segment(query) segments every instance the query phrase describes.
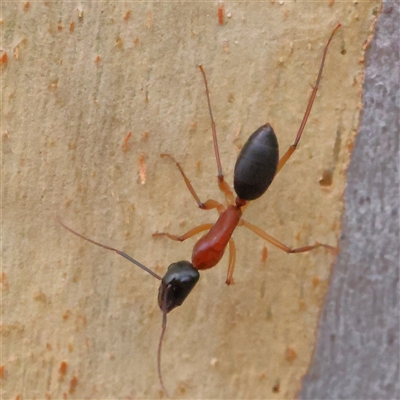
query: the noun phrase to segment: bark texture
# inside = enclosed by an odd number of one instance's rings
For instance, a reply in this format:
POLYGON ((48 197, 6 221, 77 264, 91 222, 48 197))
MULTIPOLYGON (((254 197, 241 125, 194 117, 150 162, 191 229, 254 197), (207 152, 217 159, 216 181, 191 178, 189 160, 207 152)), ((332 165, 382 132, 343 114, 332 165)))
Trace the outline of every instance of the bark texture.
POLYGON ((399 73, 399 29, 400 9, 398 3, 386 2, 376 24, 376 33, 367 49, 365 61, 366 66, 363 90, 363 108, 360 129, 355 141, 355 145, 347 175, 348 179, 345 194, 346 209, 340 243, 341 252, 336 262, 319 330, 319 339, 311 369, 305 378, 300 395, 301 399, 400 399, 399 359, 400 355, 399 330, 400 325, 399 308, 399 226, 400 195, 399 164, 399 102, 400 98, 399 73))
MULTIPOLYGON (((245 218, 293 248, 319 242, 337 245, 341 227, 346 171, 359 122, 364 49, 379 9, 379 2, 293 2, 225 3, 223 21, 216 2, 32 2, 2 2, 3 275, 2 344, 2 398, 161 398, 155 359, 162 320, 157 303, 158 281, 117 255, 74 237, 54 221, 57 214, 70 226, 93 239, 123 250, 161 275, 170 263, 190 258, 195 238, 181 244, 152 236, 156 230, 182 234, 197 225, 215 221, 218 214, 198 209, 174 164, 158 155, 168 152, 179 160, 203 202, 209 198, 224 199, 218 189, 207 105, 198 64, 205 66, 220 145, 222 166, 230 184, 238 151, 250 134, 267 121, 275 128, 282 154, 294 140, 317 74, 325 43, 339 20, 343 25, 332 42, 314 108, 298 149, 263 197, 246 208, 245 218)), ((225 286, 227 254, 217 267, 203 273, 196 288, 182 306, 169 314, 162 366, 167 387, 174 398, 294 398, 308 369, 316 340, 315 334, 335 255, 321 249, 306 254, 288 255, 268 245, 268 259, 264 261, 266 243, 244 228, 234 233, 237 249, 235 286, 225 286)), ((365 193, 361 211, 369 204, 365 193)))

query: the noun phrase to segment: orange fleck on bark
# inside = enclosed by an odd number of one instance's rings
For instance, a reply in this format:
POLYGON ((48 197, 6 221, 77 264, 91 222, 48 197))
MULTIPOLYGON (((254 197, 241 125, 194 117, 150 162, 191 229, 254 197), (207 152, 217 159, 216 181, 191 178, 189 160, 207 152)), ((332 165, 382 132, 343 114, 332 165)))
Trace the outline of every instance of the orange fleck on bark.
POLYGON ((0 379, 3 379, 4 375, 4 365, 0 366, 0 379))
POLYGON ((68 397, 67 398, 67 393, 64 392, 63 395, 63 399, 67 399, 68 397))
POLYGON ((194 133, 196 130, 197 126, 197 122, 195 121, 194 121, 190 123, 189 130, 190 133, 194 133))
POLYGON ((68 208, 72 203, 72 199, 66 199, 64 203, 65 207, 68 208))
POLYGON ((146 23, 147 28, 150 28, 151 27, 152 19, 152 14, 150 10, 147 14, 147 18, 146 23))
POLYGON ((129 151, 130 147, 129 140, 132 134, 132 132, 129 132, 124 139, 122 146, 123 153, 124 152, 125 152, 129 151))
POLYGON ((49 91, 50 90, 53 90, 58 88, 58 77, 57 79, 51 80, 48 86, 49 91))
POLYGON ((123 48, 123 42, 122 38, 118 37, 116 41, 116 46, 120 48, 123 48))
POLYGON ((59 370, 59 373, 64 376, 66 374, 68 365, 67 366, 67 362, 63 361, 64 362, 61 362, 59 370))
POLYGON ((218 11, 218 21, 220 25, 223 25, 224 23, 224 6, 223 4, 219 4, 218 11))
POLYGON ((75 22, 72 21, 70 24, 69 31, 71 33, 73 33, 75 29, 75 22))
POLYGON ((23 9, 25 12, 29 10, 28 9, 30 8, 30 2, 26 2, 24 5, 23 9))
POLYGON ((19 44, 14 47, 13 55, 15 59, 19 59, 19 44))
POLYGON ((125 15, 124 18, 125 21, 127 21, 130 17, 131 12, 128 10, 125 15))
POLYGON ((5 290, 8 290, 9 289, 9 285, 7 281, 7 277, 5 272, 2 272, 1 274, 0 281, 3 285, 5 290))
POLYGON ((46 301, 46 297, 44 293, 40 291, 36 291, 38 292, 35 292, 33 297, 35 301, 40 301, 44 302, 46 301))
POLYGON ((301 312, 305 312, 308 308, 307 304, 303 301, 300 301, 299 304, 299 311, 301 312))
POLYGON ((76 388, 78 384, 78 379, 75 377, 77 376, 73 376, 71 380, 70 381, 69 394, 73 394, 74 393, 76 388))
POLYGON ((58 24, 57 29, 60 33, 61 32, 63 28, 64 27, 60 24, 58 24))
POLYGON ((312 281, 313 288, 315 289, 320 283, 320 278, 317 276, 315 276, 312 281))
POLYGON ((52 346, 51 343, 47 343, 46 346, 47 350, 52 350, 52 346))
POLYGON ((1 57, 0 61, 0 65, 3 65, 7 63, 8 61, 8 56, 6 52, 4 52, 1 57))
POLYGON ((202 161, 200 160, 199 159, 196 163, 196 171, 199 172, 201 171, 202 167, 202 161))
POLYGON ((229 53, 230 48, 229 43, 229 41, 225 41, 227 42, 224 42, 224 46, 223 47, 225 52, 228 53, 229 53))
POLYGON ((98 64, 101 62, 101 57, 99 56, 98 55, 95 59, 95 63, 98 64))
POLYGON ((139 43, 139 39, 137 36, 136 39, 134 40, 134 44, 136 47, 139 43))
POLYGON ((262 255, 261 260, 262 262, 266 262, 268 257, 268 249, 265 245, 262 250, 262 255))
POLYGON ((145 184, 146 180, 146 171, 145 156, 143 153, 140 157, 139 161, 140 165, 140 174, 141 184, 145 184))
POLYGON ((289 347, 287 347, 285 353, 285 358, 289 363, 293 363, 293 361, 297 358, 297 354, 296 352, 293 348, 289 347))
POLYGON ((141 139, 142 141, 146 141, 149 137, 149 133, 148 131, 144 131, 142 135, 141 134, 141 139))

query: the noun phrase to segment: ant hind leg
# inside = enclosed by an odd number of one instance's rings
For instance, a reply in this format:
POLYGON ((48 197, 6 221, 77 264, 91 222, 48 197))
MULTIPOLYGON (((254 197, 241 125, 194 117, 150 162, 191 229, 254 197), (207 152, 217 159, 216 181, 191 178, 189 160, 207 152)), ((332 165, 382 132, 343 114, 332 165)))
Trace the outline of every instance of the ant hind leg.
POLYGON ((301 253, 310 251, 317 248, 322 247, 327 249, 337 254, 338 249, 330 245, 324 244, 317 242, 313 245, 310 245, 298 248, 291 248, 287 246, 270 235, 260 228, 242 219, 241 219, 238 225, 242 225, 246 227, 254 233, 278 248, 289 254, 292 253, 301 253))
POLYGON ((325 62, 325 60, 329 45, 336 31, 340 28, 341 24, 338 24, 333 31, 325 47, 319 71, 315 85, 313 88, 306 110, 294 143, 290 146, 286 153, 283 155, 279 161, 277 170, 276 175, 278 173, 288 160, 295 150, 300 140, 308 119, 319 87, 325 62))

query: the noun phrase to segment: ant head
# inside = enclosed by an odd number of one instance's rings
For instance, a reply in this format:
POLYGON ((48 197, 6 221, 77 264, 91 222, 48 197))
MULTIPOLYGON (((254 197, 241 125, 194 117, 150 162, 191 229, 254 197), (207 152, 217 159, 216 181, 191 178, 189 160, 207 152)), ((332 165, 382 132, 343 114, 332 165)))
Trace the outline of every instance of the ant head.
POLYGON ((159 288, 158 299, 159 306, 162 311, 166 311, 168 313, 176 307, 181 305, 198 281, 200 276, 198 270, 194 268, 190 262, 186 261, 180 261, 170 265, 162 280, 161 284, 159 288))

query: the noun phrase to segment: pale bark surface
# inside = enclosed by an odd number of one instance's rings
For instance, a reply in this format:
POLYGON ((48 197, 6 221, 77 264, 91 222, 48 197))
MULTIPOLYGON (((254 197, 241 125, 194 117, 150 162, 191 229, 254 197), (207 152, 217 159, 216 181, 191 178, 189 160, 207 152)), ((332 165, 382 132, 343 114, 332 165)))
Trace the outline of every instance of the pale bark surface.
MULTIPOLYGON (((180 244, 151 236, 156 230, 183 233, 197 224, 216 221, 216 213, 199 210, 174 165, 158 154, 169 152, 180 161, 203 201, 209 198, 224 199, 218 191, 208 112, 202 79, 197 67, 201 62, 207 73, 220 144, 222 164, 229 184, 238 150, 252 132, 267 121, 276 129, 282 154, 293 141, 303 115, 327 39, 339 20, 343 25, 332 42, 317 99, 300 146, 265 196, 246 209, 245 217, 291 247, 298 247, 319 241, 337 246, 341 228, 345 175, 360 116, 364 49, 379 9, 379 2, 269 3, 225 3, 225 24, 218 24, 217 3, 56 2, 2 3, 2 50, 9 58, 2 67, 3 223, 2 398, 160 398, 155 358, 162 319, 156 301, 158 281, 118 256, 76 238, 55 222, 56 213, 75 229, 99 241, 120 248, 162 275, 171 262, 189 258, 195 239, 180 244), (132 135, 124 148, 124 139, 130 131, 132 135)), ((225 286, 227 255, 216 268, 203 273, 198 285, 182 307, 170 313, 162 363, 166 385, 175 398, 294 398, 308 369, 317 338, 315 334, 334 257, 324 249, 301 255, 288 255, 270 246, 267 262, 260 260, 265 243, 243 228, 234 234, 238 251, 234 287, 225 286)))

